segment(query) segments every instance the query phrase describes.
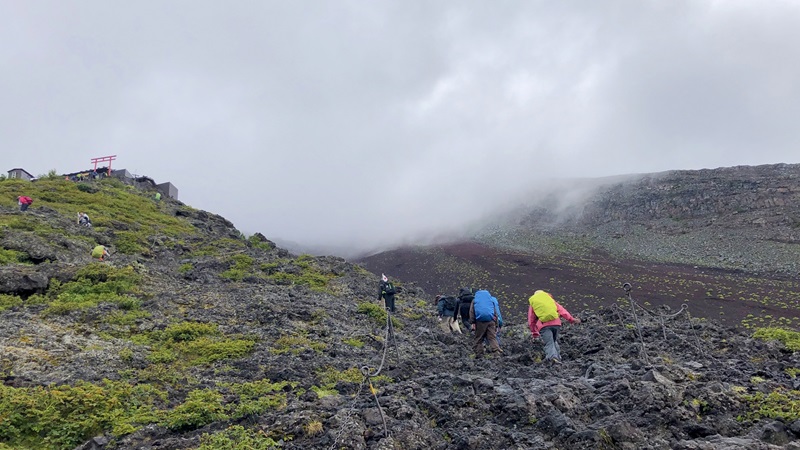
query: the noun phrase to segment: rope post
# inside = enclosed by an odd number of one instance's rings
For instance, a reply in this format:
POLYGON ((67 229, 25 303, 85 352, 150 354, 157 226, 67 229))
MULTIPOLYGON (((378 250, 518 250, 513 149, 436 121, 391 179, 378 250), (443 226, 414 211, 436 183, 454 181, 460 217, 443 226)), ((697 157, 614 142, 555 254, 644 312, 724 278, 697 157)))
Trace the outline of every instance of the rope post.
POLYGON ((650 363, 642 333, 641 328, 636 311, 636 306, 631 294, 632 287, 631 284, 627 282, 623 284, 623 288, 625 291, 630 304, 631 309, 635 324, 637 333, 641 344, 644 357, 647 364, 650 365, 650 363))
POLYGON ((705 353, 702 346, 700 342, 700 339, 696 330, 695 329, 692 318, 687 306, 686 312, 689 325, 696 342, 696 346, 702 355, 705 356, 705 353))

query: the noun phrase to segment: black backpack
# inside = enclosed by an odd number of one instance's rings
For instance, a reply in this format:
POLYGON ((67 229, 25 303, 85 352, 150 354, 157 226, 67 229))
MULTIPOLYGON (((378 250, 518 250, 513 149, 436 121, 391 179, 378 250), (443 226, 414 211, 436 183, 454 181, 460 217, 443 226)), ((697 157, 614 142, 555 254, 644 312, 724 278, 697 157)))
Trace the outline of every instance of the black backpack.
POLYGON ((470 302, 474 299, 474 295, 471 290, 470 288, 461 288, 459 294, 459 299, 463 302, 470 302))
POLYGON ((381 288, 383 293, 387 295, 393 295, 397 293, 397 291, 393 284, 390 282, 382 282, 382 286, 381 288))
POLYGON ((457 304, 458 303, 456 298, 452 296, 447 296, 442 298, 445 300, 444 309, 449 310, 455 311, 457 304))

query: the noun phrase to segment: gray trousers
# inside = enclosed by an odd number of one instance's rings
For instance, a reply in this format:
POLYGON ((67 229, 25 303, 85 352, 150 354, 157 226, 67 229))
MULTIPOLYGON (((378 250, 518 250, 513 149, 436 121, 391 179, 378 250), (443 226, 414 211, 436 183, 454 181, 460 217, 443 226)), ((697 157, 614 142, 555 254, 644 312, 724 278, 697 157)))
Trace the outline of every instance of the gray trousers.
POLYGON ((540 334, 544 343, 544 348, 546 356, 546 359, 555 359, 560 360, 560 350, 558 342, 558 336, 561 326, 557 325, 544 327, 540 330, 540 334))

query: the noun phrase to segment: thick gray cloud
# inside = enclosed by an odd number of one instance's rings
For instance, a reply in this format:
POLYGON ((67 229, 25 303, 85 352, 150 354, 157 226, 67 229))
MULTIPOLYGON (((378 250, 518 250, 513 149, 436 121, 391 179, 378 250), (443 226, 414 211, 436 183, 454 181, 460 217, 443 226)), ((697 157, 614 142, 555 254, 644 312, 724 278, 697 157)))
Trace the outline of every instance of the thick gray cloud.
POLYGON ((800 99, 800 5, 787 1, 611 1, 607 2, 247 1, 90 1, 78 2, 1 0, 0 5, 0 83, 0 133, 4 165, 42 174, 53 168, 63 172, 86 168, 90 157, 117 154, 117 166, 178 185, 183 202, 229 217, 240 229, 311 246, 328 245, 355 250, 435 238, 461 230, 466 217, 479 218, 515 204, 552 178, 589 177, 668 170, 798 161, 800 99))

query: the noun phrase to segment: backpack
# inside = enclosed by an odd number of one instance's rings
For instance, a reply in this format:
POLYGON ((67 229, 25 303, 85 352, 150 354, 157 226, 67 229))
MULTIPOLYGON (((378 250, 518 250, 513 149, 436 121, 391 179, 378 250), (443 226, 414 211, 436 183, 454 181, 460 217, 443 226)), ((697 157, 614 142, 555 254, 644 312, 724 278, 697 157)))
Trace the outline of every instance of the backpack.
POLYGON ((446 296, 442 298, 445 302, 444 307, 445 310, 454 311, 456 310, 457 303, 457 299, 455 297, 451 296, 446 296))
POLYGON ((461 288, 459 294, 459 299, 463 302, 467 302, 467 303, 471 302, 474 298, 474 296, 470 288, 461 288))
POLYGON ((538 289, 529 299, 529 303, 536 315, 542 323, 548 322, 559 318, 556 302, 549 293, 538 289))
POLYGON ((21 196, 20 199, 19 199, 22 204, 28 204, 28 205, 32 204, 33 200, 33 199, 27 196, 21 196))
POLYGON ((476 322, 487 322, 495 320, 495 310, 492 298, 488 291, 482 290, 477 292, 476 293, 473 302, 476 322))
POLYGON ((382 282, 382 293, 389 295, 393 295, 397 293, 396 289, 391 282, 382 282))

